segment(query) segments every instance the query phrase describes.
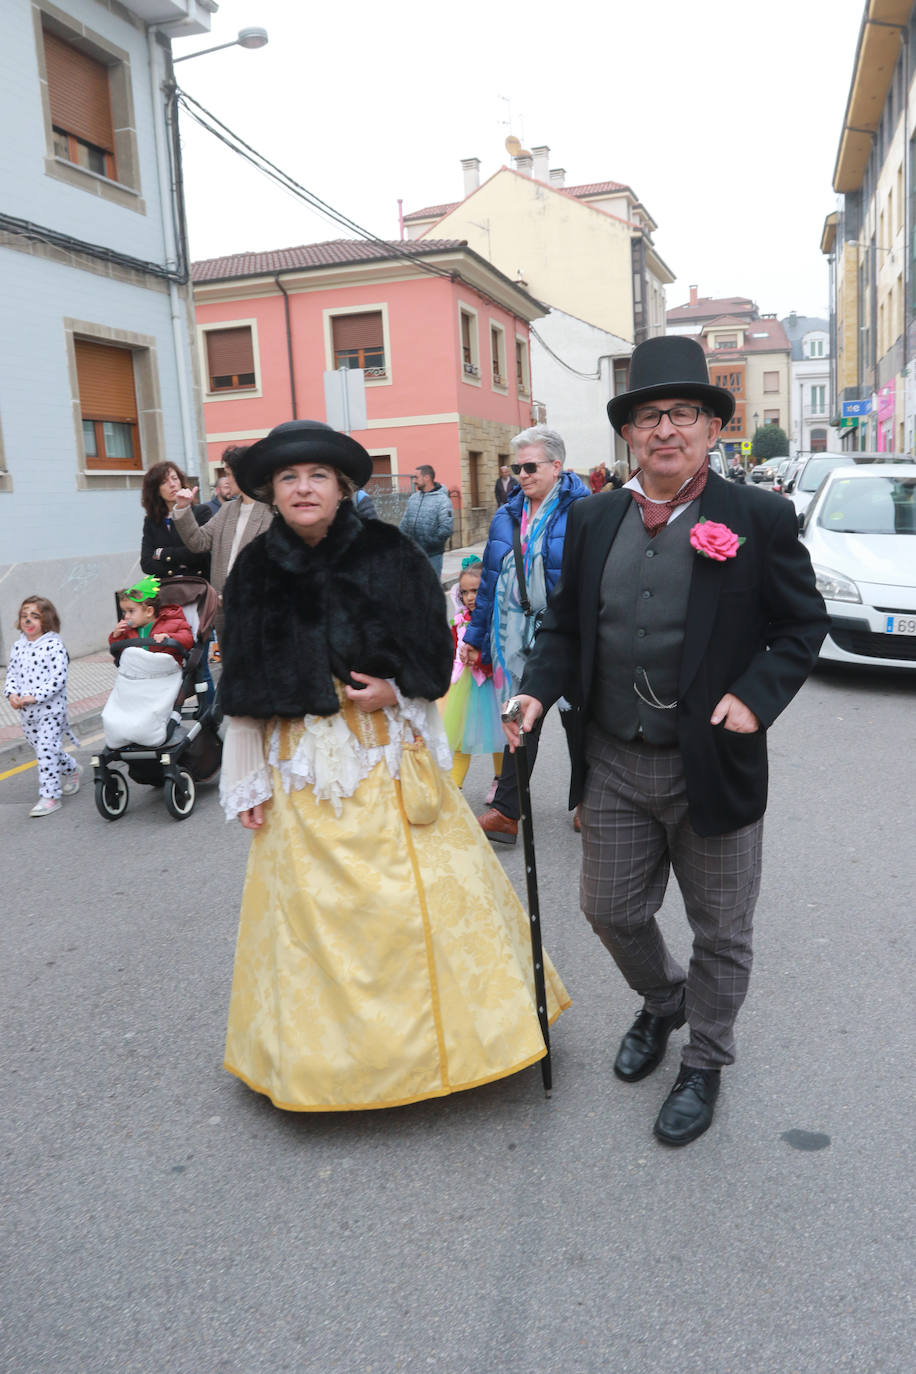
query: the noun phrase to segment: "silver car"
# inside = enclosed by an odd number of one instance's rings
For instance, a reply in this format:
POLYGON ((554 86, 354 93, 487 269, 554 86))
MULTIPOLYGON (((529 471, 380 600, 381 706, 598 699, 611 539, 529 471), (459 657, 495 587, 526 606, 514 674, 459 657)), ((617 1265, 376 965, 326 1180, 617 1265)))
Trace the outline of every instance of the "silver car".
POLYGON ((823 661, 876 667, 916 669, 916 462, 902 463, 840 467, 826 476, 801 521, 801 538, 810 553, 818 588, 824 597, 832 626, 819 653, 823 661))

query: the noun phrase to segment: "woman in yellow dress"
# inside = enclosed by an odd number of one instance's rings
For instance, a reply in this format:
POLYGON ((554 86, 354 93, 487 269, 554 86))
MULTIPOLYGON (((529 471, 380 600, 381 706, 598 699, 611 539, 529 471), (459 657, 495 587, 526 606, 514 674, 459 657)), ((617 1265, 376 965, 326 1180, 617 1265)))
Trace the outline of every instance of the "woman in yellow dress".
MULTIPOLYGON (((391 1107, 464 1089, 515 1073, 546 1054, 535 1006, 527 917, 473 815, 446 773, 451 759, 435 701, 448 689, 454 651, 441 586, 425 555, 393 526, 357 516, 350 498, 371 476, 371 459, 355 440, 315 421, 290 421, 251 447, 238 466, 237 481, 245 493, 274 505, 274 523, 240 554, 224 590, 222 704, 228 718, 220 796, 227 814, 252 831, 231 994, 225 1067, 280 1108, 301 1112, 391 1107), (434 819, 413 812, 407 765, 425 746, 439 805, 434 819)), ((549 1018, 554 1020, 570 1001, 549 959, 545 959, 549 1018)))

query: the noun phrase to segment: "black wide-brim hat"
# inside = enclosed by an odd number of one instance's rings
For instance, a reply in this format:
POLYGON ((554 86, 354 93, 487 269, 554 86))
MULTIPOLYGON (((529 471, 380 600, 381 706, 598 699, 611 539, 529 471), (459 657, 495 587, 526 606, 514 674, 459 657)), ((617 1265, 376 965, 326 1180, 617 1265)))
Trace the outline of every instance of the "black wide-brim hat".
POLYGON ((245 494, 254 498, 277 470, 295 464, 329 464, 362 488, 372 475, 372 461, 366 450, 349 435, 336 431, 326 424, 312 420, 292 420, 278 425, 246 451, 237 464, 235 476, 238 485, 245 494))
POLYGON ((735 399, 730 391, 710 384, 706 356, 701 345, 689 336, 672 335, 651 338, 641 343, 634 349, 630 362, 628 391, 611 399, 606 408, 612 427, 619 433, 629 420, 633 408, 640 403, 671 397, 701 400, 726 426, 735 412, 735 399))

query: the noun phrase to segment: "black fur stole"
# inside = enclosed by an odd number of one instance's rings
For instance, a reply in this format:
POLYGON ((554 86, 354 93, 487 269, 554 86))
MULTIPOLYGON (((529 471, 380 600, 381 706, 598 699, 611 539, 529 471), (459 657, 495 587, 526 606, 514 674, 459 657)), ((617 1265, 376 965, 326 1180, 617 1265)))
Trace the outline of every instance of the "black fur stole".
POLYGON ((223 593, 225 622, 221 643, 222 664, 221 697, 225 714, 263 718, 334 714, 339 708, 332 677, 353 685, 351 670, 395 681, 404 697, 436 700, 448 690, 454 651, 441 584, 423 553, 395 527, 374 519, 363 522, 345 500, 326 536, 316 546, 309 546, 277 516, 267 531, 244 548, 233 567, 223 593))

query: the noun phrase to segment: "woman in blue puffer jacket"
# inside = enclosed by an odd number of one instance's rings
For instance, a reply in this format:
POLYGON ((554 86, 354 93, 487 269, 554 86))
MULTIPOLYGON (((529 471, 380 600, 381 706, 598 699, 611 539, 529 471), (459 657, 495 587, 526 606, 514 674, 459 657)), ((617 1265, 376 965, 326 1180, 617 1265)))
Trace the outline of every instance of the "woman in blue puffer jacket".
MULTIPOLYGON (((590 494, 575 473, 565 471, 565 444, 559 433, 540 424, 522 432, 511 442, 516 461, 511 465, 520 485, 493 517, 483 558, 483 570, 474 613, 465 633, 463 651, 467 662, 493 662, 496 688, 506 698, 516 690, 532 635, 560 574, 568 510, 572 503, 590 494), (514 546, 514 531, 518 531, 527 594, 533 615, 527 617, 521 607, 514 546)), ((478 819, 491 839, 508 844, 516 843, 519 808, 514 764, 507 749, 491 808, 478 819)), ((538 728, 527 737, 529 767, 534 767, 540 733, 538 728)))

